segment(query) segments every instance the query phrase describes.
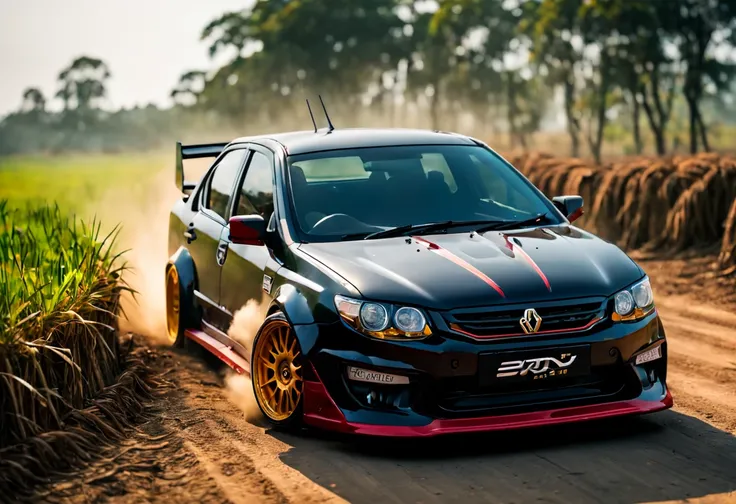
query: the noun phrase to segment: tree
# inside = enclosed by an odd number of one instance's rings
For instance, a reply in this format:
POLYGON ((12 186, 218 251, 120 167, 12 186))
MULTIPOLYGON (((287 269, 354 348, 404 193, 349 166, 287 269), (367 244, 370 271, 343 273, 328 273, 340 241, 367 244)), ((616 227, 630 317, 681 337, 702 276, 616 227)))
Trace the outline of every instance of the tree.
POLYGON ((399 39, 403 36, 403 23, 396 13, 397 4, 395 0, 374 0, 362 4, 335 0, 304 0, 299 2, 258 0, 250 10, 226 14, 208 24, 201 37, 210 41, 210 52, 214 55, 226 49, 234 50, 236 56, 207 85, 206 95, 213 99, 217 89, 228 89, 231 94, 257 96, 253 103, 261 105, 270 101, 260 96, 264 91, 272 97, 278 97, 281 107, 273 112, 283 111, 290 97, 297 92, 315 91, 343 98, 350 108, 357 103, 368 84, 378 82, 383 74, 396 68, 400 55, 399 39), (255 72, 239 78, 245 68, 255 72), (249 89, 249 82, 260 84, 249 89))
POLYGON ((571 155, 575 157, 580 155, 581 118, 577 104, 580 83, 581 63, 584 57, 584 48, 583 39, 580 32, 579 12, 584 0, 528 0, 524 3, 525 13, 521 28, 532 39, 531 61, 535 64, 537 71, 547 76, 547 81, 550 86, 561 87, 563 91, 563 103, 568 132, 571 143, 571 155))
POLYGON ((43 113, 45 110, 46 101, 42 92, 37 88, 32 87, 26 89, 23 94, 21 109, 21 112, 28 113, 32 112, 37 113, 43 113))
POLYGON ((455 83, 455 95, 465 96, 461 103, 485 120, 484 112, 500 103, 504 105, 506 121, 512 144, 519 144, 526 149, 528 134, 537 129, 544 111, 544 94, 522 56, 528 49, 529 42, 519 31, 520 16, 524 13, 521 9, 507 6, 503 0, 443 0, 431 18, 430 35, 444 31, 445 53, 449 54, 451 66, 444 80, 455 83))
POLYGON ((690 149, 691 153, 698 152, 699 142, 706 151, 710 149, 706 129, 701 110, 701 104, 709 84, 715 88, 721 88, 731 72, 733 61, 719 61, 715 54, 716 46, 723 45, 732 51, 736 40, 736 0, 672 0, 664 3, 661 8, 662 17, 670 22, 681 59, 685 65, 684 84, 683 90, 689 111, 690 149))
POLYGON ((196 104, 198 99, 206 84, 206 73, 202 71, 189 71, 182 74, 176 87, 171 91, 170 95, 174 102, 181 105, 188 106, 196 104))
POLYGON ((85 56, 76 59, 66 68, 61 71, 58 77, 60 88, 56 96, 62 99, 64 103, 64 110, 78 109, 85 110, 99 108, 101 101, 106 95, 106 82, 110 77, 110 72, 107 66, 102 60, 85 56))

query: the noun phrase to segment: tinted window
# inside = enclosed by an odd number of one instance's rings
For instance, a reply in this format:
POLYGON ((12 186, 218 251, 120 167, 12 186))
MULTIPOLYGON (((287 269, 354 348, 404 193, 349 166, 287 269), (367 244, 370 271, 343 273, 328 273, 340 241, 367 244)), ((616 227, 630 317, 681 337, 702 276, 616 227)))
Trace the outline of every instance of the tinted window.
POLYGON ((238 204, 236 211, 236 215, 247 215, 258 214, 263 216, 267 222, 273 212, 274 205, 273 202, 273 173, 271 160, 265 155, 255 151, 250 162, 240 191, 238 204))
POLYGON ((228 203, 237 179, 246 151, 242 149, 228 152, 217 165, 210 181, 206 207, 219 215, 225 219, 229 218, 228 211, 228 203))
MULTIPOLYGON (((548 201, 538 195, 525 179, 495 154, 480 146, 439 145, 435 146, 407 146, 336 150, 289 157, 290 194, 300 229, 308 235, 306 239, 316 241, 332 241, 347 235, 373 232, 397 226, 448 221, 471 221, 524 220, 541 213, 548 213, 548 221, 559 222, 559 218, 548 201)), ((454 228, 448 232, 466 232, 461 228, 454 228)))
POLYGON ((295 162, 295 165, 301 168, 307 181, 312 182, 327 182, 337 180, 360 179, 368 178, 370 174, 364 167, 362 160, 358 156, 352 157, 347 156, 336 158, 325 158, 295 162))

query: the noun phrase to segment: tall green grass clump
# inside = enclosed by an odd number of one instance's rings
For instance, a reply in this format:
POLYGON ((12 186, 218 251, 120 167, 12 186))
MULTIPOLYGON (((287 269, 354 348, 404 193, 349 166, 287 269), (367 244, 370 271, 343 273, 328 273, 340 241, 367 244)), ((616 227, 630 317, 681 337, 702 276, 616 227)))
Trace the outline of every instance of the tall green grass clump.
POLYGON ((120 277, 125 267, 114 250, 116 232, 103 236, 98 222, 87 225, 74 217, 62 214, 57 206, 29 207, 23 210, 11 209, 6 200, 0 200, 0 449, 47 431, 62 429, 68 417, 88 405, 89 401, 118 378, 122 363, 115 331, 120 293, 126 288, 120 277))

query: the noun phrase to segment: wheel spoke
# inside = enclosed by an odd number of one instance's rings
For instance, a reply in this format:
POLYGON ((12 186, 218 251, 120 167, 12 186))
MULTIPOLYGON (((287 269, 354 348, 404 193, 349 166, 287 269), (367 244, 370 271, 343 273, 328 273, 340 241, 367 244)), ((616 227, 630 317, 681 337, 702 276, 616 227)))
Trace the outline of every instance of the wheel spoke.
POLYGON ((280 352, 282 353, 286 353, 286 346, 287 330, 284 328, 280 328, 279 333, 279 338, 280 352))
POLYGON ((256 386, 256 397, 264 412, 271 419, 277 421, 285 420, 295 412, 300 400, 303 386, 302 365, 296 363, 295 359, 300 355, 299 341, 286 323, 282 321, 277 321, 264 328, 255 348, 256 362, 255 374, 256 386), (288 369, 290 375, 284 376, 288 369))
POLYGON ((289 406, 289 409, 291 412, 294 408, 294 402, 293 397, 291 393, 291 389, 290 389, 287 394, 289 406))
POLYGON ((276 377, 275 375, 269 379, 265 382, 260 385, 261 389, 262 388, 269 386, 272 383, 276 383, 276 377))
POLYGON ((271 361, 267 359, 263 356, 260 356, 261 360, 264 362, 266 367, 271 370, 276 371, 274 363, 271 363, 271 361))
POLYGON ((291 338, 291 343, 288 350, 288 353, 293 355, 294 348, 297 342, 296 338, 291 338))

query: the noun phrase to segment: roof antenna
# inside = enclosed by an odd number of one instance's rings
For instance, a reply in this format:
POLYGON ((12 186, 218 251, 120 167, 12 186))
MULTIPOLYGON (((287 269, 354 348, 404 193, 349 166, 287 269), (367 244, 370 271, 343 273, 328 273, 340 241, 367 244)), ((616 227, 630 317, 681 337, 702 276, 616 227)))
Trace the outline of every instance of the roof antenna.
POLYGON ((333 131, 335 129, 332 123, 328 114, 324 103, 322 99, 321 95, 318 95, 328 124, 328 133, 333 131))
POLYGON ((311 106, 308 99, 306 101, 310 116, 314 126, 314 132, 317 133, 318 129, 312 111, 311 106))

